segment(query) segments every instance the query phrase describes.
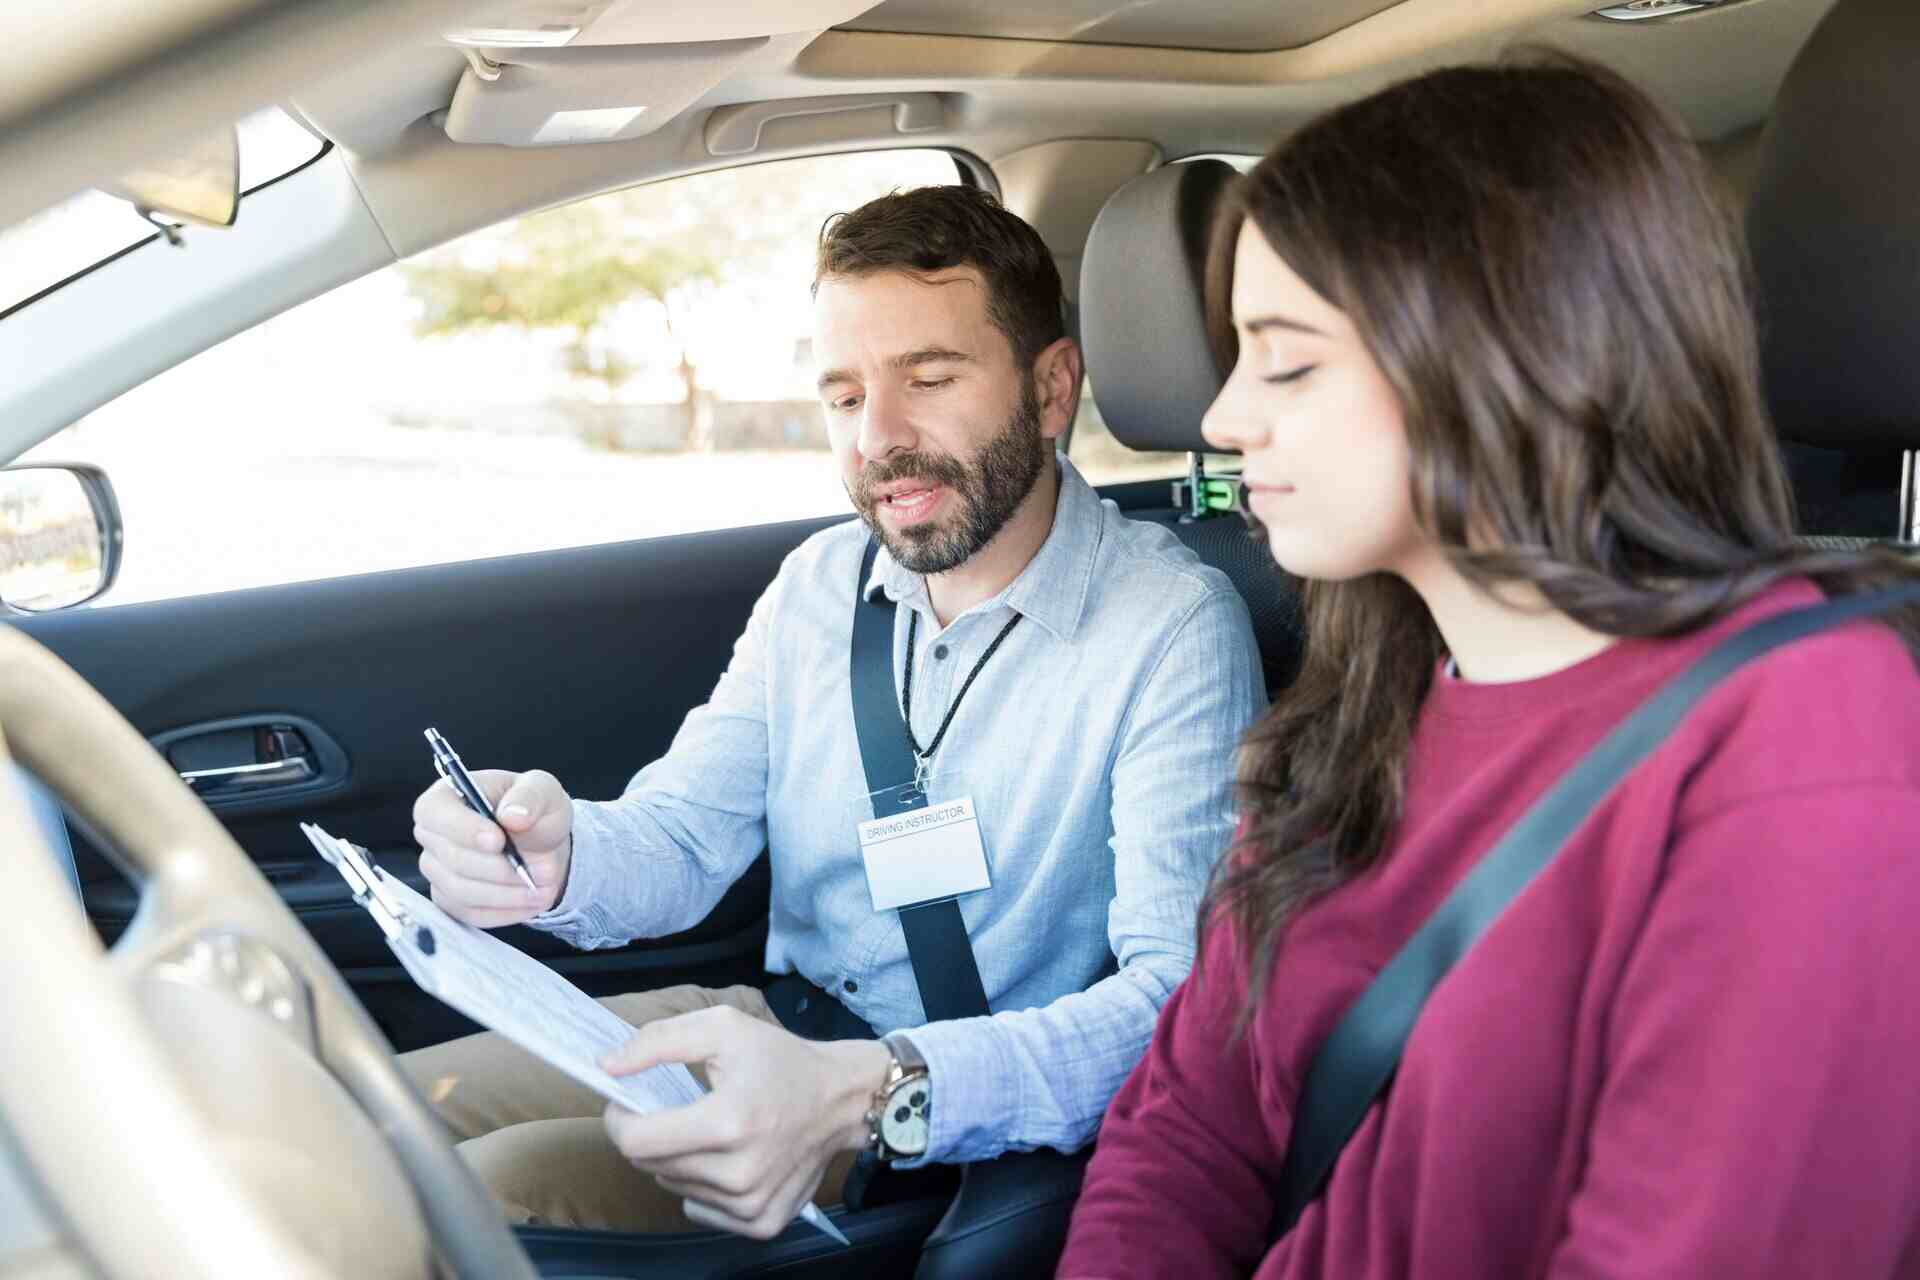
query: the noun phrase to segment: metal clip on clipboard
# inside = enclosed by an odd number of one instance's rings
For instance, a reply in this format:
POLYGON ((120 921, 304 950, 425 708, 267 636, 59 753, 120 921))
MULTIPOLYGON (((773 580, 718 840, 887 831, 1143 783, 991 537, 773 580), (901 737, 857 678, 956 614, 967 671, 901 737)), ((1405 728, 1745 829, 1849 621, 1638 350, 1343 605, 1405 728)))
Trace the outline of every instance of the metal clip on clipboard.
POLYGON ((349 842, 334 837, 314 824, 300 823, 301 829, 324 858, 335 867, 348 884, 354 901, 369 913, 390 943, 398 942, 410 930, 415 930, 411 940, 421 952, 431 955, 436 947, 431 930, 423 926, 416 927, 405 906, 384 889, 385 873, 369 861, 363 851, 349 842))

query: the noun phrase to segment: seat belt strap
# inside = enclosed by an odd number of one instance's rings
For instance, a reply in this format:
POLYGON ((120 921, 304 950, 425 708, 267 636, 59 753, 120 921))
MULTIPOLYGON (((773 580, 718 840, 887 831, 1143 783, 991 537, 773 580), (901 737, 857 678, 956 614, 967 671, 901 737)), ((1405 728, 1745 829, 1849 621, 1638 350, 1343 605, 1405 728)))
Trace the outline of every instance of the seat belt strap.
MULTIPOLYGON (((869 601, 865 593, 879 549, 878 539, 869 538, 856 586, 850 668, 854 720, 868 791, 876 794, 876 818, 926 806, 926 794, 891 792, 899 798, 886 814, 878 811, 878 793, 914 782, 917 764, 900 709, 893 666, 895 606, 885 600, 869 601)), ((957 899, 948 899, 902 908, 898 912, 927 1022, 988 1015, 990 1011, 976 960, 957 899)))
POLYGON ((1343 1015, 1317 1053, 1303 1085, 1279 1182, 1274 1238, 1283 1236, 1322 1189, 1337 1158, 1397 1069, 1412 1030, 1432 991, 1511 903, 1554 859, 1567 840, 1633 769, 1658 748, 1702 697, 1740 668, 1779 647, 1814 633, 1920 601, 1920 585, 1910 585, 1777 614, 1729 637, 1661 687, 1558 780, 1478 862, 1343 1015))

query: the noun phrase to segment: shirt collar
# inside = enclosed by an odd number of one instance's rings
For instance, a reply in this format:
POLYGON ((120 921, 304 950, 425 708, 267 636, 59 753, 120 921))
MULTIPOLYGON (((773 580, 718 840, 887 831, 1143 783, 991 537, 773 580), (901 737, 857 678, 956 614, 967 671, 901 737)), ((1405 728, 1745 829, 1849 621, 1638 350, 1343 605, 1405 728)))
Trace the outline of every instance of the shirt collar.
MULTIPOLYGON (((1057 458, 1059 486, 1054 519, 1049 535, 1034 557, 997 600, 1041 625, 1061 640, 1071 640, 1082 617, 1093 576, 1100 539, 1102 508, 1100 497, 1063 455, 1057 458)), ((882 544, 864 591, 869 601, 881 590, 892 601, 930 607, 923 577, 900 566, 882 544)))

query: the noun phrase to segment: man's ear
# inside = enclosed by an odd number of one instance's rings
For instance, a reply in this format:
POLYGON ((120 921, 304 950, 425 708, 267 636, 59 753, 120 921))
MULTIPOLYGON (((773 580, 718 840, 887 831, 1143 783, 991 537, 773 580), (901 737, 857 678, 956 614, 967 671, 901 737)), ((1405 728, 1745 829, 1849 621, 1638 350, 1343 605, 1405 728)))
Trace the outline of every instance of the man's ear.
POLYGON ((1036 356, 1032 372, 1036 394, 1039 403, 1041 434, 1045 439, 1057 439, 1066 433, 1076 417, 1083 381, 1083 360, 1078 344, 1071 337, 1061 337, 1036 356))

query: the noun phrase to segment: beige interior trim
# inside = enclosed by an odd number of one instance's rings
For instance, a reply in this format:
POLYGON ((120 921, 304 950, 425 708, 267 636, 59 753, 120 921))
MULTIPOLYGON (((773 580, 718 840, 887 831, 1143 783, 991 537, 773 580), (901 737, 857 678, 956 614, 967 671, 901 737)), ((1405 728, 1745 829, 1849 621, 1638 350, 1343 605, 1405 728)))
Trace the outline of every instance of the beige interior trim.
POLYGON ((1160 163, 1160 149, 1151 141, 1118 139, 1063 139, 1036 145, 1001 157, 994 165, 1004 205, 1034 226, 1055 256, 1069 302, 1077 303, 1081 253, 1094 219, 1113 191, 1160 163))
MULTIPOLYGON (((1260 154, 1313 115, 1428 65, 1493 56, 1513 40, 1541 40, 1613 65, 1681 114, 1696 137, 1715 138, 1747 128, 1762 118, 1793 55, 1833 0, 1758 0, 1654 25, 1605 23, 1576 15, 1587 0, 1497 0, 1484 4, 1408 2, 1388 39, 1372 19, 1321 43, 1327 47, 1374 32, 1366 57, 1382 55, 1416 40, 1453 38, 1454 42, 1344 76, 1268 84, 1246 69, 1262 59, 1285 58, 1294 70, 1336 66, 1325 47, 1281 55, 1218 54, 1037 42, 835 32, 776 38, 679 118, 647 137, 627 142, 516 151, 451 145, 420 119, 449 98, 464 65, 446 49, 397 50, 365 71, 298 94, 297 106, 347 149, 369 206, 402 257, 505 218, 636 182, 659 180, 716 166, 703 132, 710 113, 822 95, 939 93, 950 101, 943 127, 924 133, 897 133, 895 114, 885 109, 773 120, 748 160, 909 144, 966 148, 996 165, 1028 147, 1068 138, 1153 142, 1165 158, 1215 151, 1260 154), (1223 66, 1240 67, 1225 84, 1207 78, 1223 66)), ((1344 59, 1365 61, 1351 46, 1344 59)))
MULTIPOLYGON (((288 1276, 290 1280, 324 1280, 324 1274, 292 1240, 272 1228, 252 1192, 218 1162, 219 1142, 193 1107, 175 1064, 160 1052, 127 985, 117 978, 54 859, 24 853, 41 845, 18 788, 0 785, 0 831, 17 855, 7 860, 11 912, 6 963, 0 974, 0 1113, 28 1152, 61 1154, 34 1167, 47 1194, 111 1280, 218 1280, 222 1277, 288 1276), (167 1177, 154 1179, 151 1161, 127 1156, 135 1149, 165 1154, 167 1177), (225 1205, 220 1231, 208 1231, 207 1214, 225 1205)), ((0 627, 0 666, 9 685, 43 674, 39 662, 19 662, 24 634, 0 627)))
POLYGON ((603 8, 568 47, 616 44, 663 44, 759 37, 805 31, 816 32, 857 17, 870 9, 873 0, 725 0, 725 4, 707 0, 702 4, 669 5, 653 0, 614 0, 603 8))
POLYGON ((0 1262, 0 1275, 7 1280, 97 1280, 96 1276, 74 1252, 65 1248, 49 1248, 0 1262))
POLYGON ((0 227, 32 214, 95 182, 110 180, 146 160, 283 97, 291 84, 350 69, 368 47, 419 41, 481 7, 478 0, 191 0, 158 6, 149 0, 98 0, 81 7, 11 1, 0 7, 0 43, 10 54, 8 75, 0 78, 0 174, 0 227))
POLYGON ((1303 82, 1353 74, 1442 48, 1559 18, 1581 15, 1596 7, 1595 0, 1406 0, 1309 45, 1259 54, 1043 41, 832 31, 809 47, 796 69, 822 79, 920 75, 994 79, 1034 77, 1225 85, 1260 85, 1303 82))
POLYGON ((707 118, 703 133, 708 154, 718 157, 747 156, 759 150, 770 128, 777 130, 787 122, 815 116, 882 110, 890 113, 893 132, 905 138, 949 127, 948 101, 940 95, 927 93, 830 95, 766 102, 743 103, 716 108, 707 118))
POLYGON ((1308 47, 1264 54, 834 31, 813 42, 795 64, 795 73, 834 91, 876 84, 964 92, 979 86, 983 97, 1039 113, 1056 101, 1050 90, 1070 93, 1080 112, 1077 132, 1132 133, 1156 139, 1170 157, 1210 150, 1262 150, 1314 113, 1430 67, 1495 58, 1516 44, 1543 44, 1605 63, 1636 81, 1685 120, 1694 137, 1711 139, 1749 127, 1764 116, 1788 64, 1835 0, 1754 0, 1650 23, 1614 23, 1589 18, 1592 0, 1493 0, 1481 3, 1408 1, 1308 47), (1248 127, 1264 116, 1267 128, 1248 127))

